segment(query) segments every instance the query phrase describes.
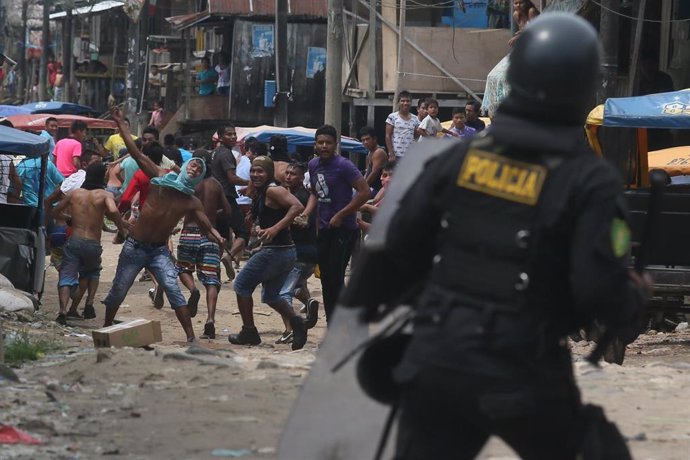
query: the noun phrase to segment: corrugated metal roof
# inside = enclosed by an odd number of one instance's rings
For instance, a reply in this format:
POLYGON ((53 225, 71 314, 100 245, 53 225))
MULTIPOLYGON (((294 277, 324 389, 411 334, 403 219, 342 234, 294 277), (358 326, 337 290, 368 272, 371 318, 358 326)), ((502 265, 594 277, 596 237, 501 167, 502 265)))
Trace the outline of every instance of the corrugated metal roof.
MULTIPOLYGON (((217 20, 225 16, 231 16, 250 17, 255 16, 272 17, 275 13, 275 0, 208 0, 208 10, 189 14, 170 17, 165 19, 177 30, 181 30, 198 25, 200 26, 210 21, 217 20)), ((327 0, 288 0, 288 16, 310 19, 327 19, 327 0)))
MULTIPOLYGON (((208 12, 212 14, 221 14, 251 16, 274 16, 276 0, 208 0, 208 12)), ((288 4, 288 14, 296 16, 319 18, 326 18, 328 13, 327 0, 287 0, 288 4)))
MULTIPOLYGON (((105 11, 109 9, 121 7, 125 4, 121 1, 111 1, 109 0, 90 5, 85 6, 71 10, 73 15, 87 15, 105 11)), ((67 15, 67 11, 60 11, 55 13, 50 14, 49 18, 54 19, 64 17, 67 15)))

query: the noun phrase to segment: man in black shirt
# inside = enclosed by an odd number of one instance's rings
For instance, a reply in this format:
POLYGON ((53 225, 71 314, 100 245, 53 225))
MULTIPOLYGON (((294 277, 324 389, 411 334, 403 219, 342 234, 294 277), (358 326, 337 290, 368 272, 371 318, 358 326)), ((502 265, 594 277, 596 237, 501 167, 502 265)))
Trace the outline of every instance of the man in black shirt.
POLYGON ((237 164, 232 149, 236 142, 237 138, 235 127, 229 124, 220 127, 217 132, 219 143, 212 155, 211 170, 212 176, 222 185, 224 194, 231 206, 232 213, 229 219, 220 215, 216 223, 216 228, 221 235, 229 235, 231 227, 236 238, 232 246, 222 260, 227 270, 231 263, 230 259, 240 252, 244 247, 249 237, 242 215, 236 200, 237 196, 235 185, 244 186, 248 185, 248 181, 237 176, 236 172, 237 164))
POLYGON ((468 102, 465 107, 465 112, 466 118, 465 125, 474 128, 477 132, 482 131, 485 127, 485 123, 479 117, 480 110, 480 106, 479 102, 473 100, 468 102))
MULTIPOLYGON (((291 306, 294 296, 304 305, 303 309, 307 312, 306 326, 311 329, 317 323, 319 302, 311 297, 308 287, 307 281, 314 271, 318 261, 316 243, 316 225, 314 216, 307 217, 303 214, 296 217, 290 228, 297 255, 297 262, 287 278, 281 290, 280 295, 291 306)), ((291 193, 299 200, 302 205, 306 206, 309 196, 309 191, 304 187, 305 164, 296 162, 288 165, 285 172, 285 184, 291 193)), ((285 322, 285 331, 277 343, 286 343, 292 341, 292 332, 289 323, 285 322)))
POLYGON ((304 210, 304 206, 286 189, 275 185, 273 160, 264 156, 258 156, 252 162, 250 178, 253 189, 253 203, 252 214, 258 222, 259 229, 257 235, 261 242, 261 249, 249 259, 233 282, 243 326, 239 334, 229 334, 228 342, 239 345, 257 345, 262 342, 254 323, 252 294, 258 285, 262 285, 262 301, 278 312, 293 329, 292 350, 302 349, 307 339, 307 330, 303 320, 280 295, 280 291, 296 260, 296 252, 289 228, 294 218, 304 210))

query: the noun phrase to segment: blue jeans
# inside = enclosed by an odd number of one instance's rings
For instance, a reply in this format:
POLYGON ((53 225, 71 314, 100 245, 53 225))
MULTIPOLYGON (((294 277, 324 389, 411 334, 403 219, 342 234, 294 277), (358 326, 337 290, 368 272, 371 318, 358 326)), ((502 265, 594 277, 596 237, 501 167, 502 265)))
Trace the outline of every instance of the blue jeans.
POLYGON ((250 258, 234 280, 234 289, 237 295, 243 297, 250 297, 257 286, 262 283, 262 303, 270 304, 281 299, 280 293, 287 277, 295 264, 296 258, 296 251, 294 247, 265 247, 250 258))
POLYGON ((58 287, 71 286, 77 286, 80 279, 99 279, 101 268, 101 261, 102 249, 100 241, 71 236, 64 246, 64 250, 62 262, 60 269, 58 287))
POLYGON ((163 289, 173 310, 187 305, 187 302, 181 291, 177 281, 177 271, 172 261, 167 242, 155 244, 143 243, 128 237, 125 242, 119 257, 117 269, 112 288, 103 302, 108 309, 118 308, 124 300, 136 277, 140 270, 145 267, 150 271, 163 289))
POLYGON ((280 296, 290 305, 292 305, 293 297, 294 293, 297 288, 306 288, 306 283, 308 279, 314 272, 316 264, 311 263, 297 262, 288 275, 280 291, 280 296))

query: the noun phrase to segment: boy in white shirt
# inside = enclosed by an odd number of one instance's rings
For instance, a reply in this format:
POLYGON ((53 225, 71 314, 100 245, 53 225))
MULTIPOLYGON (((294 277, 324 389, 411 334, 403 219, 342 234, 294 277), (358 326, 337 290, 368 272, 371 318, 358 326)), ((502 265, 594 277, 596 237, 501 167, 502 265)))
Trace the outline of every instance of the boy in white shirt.
POLYGON ((437 115, 438 115, 439 106, 437 100, 428 98, 427 109, 428 114, 420 124, 417 131, 420 136, 419 140, 420 142, 427 137, 436 137, 439 132, 453 136, 458 137, 458 134, 442 127, 437 115))

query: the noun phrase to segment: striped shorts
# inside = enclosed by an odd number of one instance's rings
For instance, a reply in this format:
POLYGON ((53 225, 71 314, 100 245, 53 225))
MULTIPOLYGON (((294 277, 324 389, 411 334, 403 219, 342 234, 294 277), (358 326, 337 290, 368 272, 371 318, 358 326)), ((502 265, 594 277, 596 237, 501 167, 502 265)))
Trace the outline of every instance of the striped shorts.
POLYGON ((199 281, 204 285, 215 285, 220 286, 220 249, 217 243, 210 241, 201 232, 199 228, 195 227, 186 227, 182 229, 177 249, 177 259, 176 266, 178 273, 193 273, 196 271, 199 281))

